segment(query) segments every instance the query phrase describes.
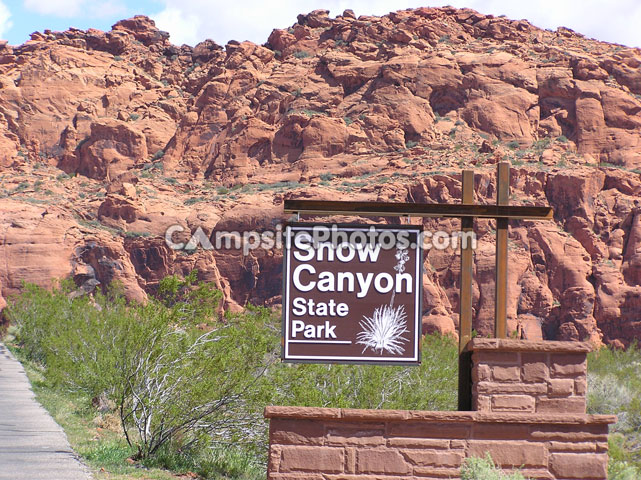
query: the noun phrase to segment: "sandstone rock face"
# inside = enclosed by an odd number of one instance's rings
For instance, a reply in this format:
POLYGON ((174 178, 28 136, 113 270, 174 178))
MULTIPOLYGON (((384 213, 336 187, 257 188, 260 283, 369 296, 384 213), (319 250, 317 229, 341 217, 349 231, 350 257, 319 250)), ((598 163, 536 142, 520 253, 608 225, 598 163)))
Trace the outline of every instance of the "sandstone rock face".
MULTIPOLYGON (((214 282, 225 295, 225 308, 240 309, 248 302, 276 306, 280 303, 281 249, 252 249, 248 254, 215 245, 216 232, 266 232, 282 222, 283 198, 347 199, 431 203, 458 202, 461 195, 460 168, 476 168, 475 202, 495 203, 494 163, 511 161, 512 204, 552 205, 555 222, 512 222, 510 230, 508 308, 510 331, 520 325, 531 339, 566 339, 626 343, 641 337, 641 61, 640 51, 591 40, 565 29, 543 31, 529 24, 448 7, 406 10, 379 17, 357 17, 350 11, 332 19, 324 9, 301 15, 291 28, 273 31, 265 45, 232 41, 223 47, 208 39, 193 47, 173 45, 149 18, 139 16, 118 22, 109 33, 96 30, 35 33, 23 46, 0 45, 0 254, 0 310, 24 280, 49 286, 54 278, 71 276, 80 284, 92 279, 105 284, 117 278, 131 298, 143 300, 163 276, 198 269, 200 278, 214 282), (164 238, 185 245, 198 228, 214 249, 173 250, 164 238)), ((457 334, 459 257, 456 249, 426 251, 422 330, 457 334)), ((473 293, 475 327, 482 335, 492 332, 494 287, 494 223, 478 220, 473 293)), ((424 229, 451 232, 460 227, 456 220, 424 219, 424 229)))
POLYGON ((147 159, 147 147, 144 134, 121 121, 111 119, 92 122, 90 128, 90 135, 87 141, 82 143, 71 158, 70 163, 66 166, 68 170, 94 179, 109 179, 124 173, 138 163, 141 163, 147 159))
POLYGON ((0 225, 2 232, 2 242, 0 246, 0 255, 4 260, 5 267, 0 273, 0 281, 3 291, 2 296, 8 297, 19 292, 23 282, 31 282, 47 287, 57 281, 71 276, 81 284, 88 280, 97 280, 105 284, 113 280, 121 282, 128 296, 141 301, 146 298, 145 292, 138 286, 133 267, 120 242, 114 240, 104 235, 94 236, 76 222, 72 215, 60 208, 31 205, 10 200, 5 200, 0 207, 0 225))

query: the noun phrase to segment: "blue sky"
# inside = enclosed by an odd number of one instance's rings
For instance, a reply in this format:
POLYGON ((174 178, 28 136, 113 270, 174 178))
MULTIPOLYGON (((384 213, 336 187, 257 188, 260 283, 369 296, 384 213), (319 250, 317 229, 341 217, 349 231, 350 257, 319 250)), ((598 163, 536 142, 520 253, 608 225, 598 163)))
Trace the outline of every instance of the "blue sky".
POLYGON ((468 6, 481 12, 507 16, 514 19, 526 18, 537 26, 554 29, 559 26, 565 26, 594 38, 641 48, 641 3, 637 0, 533 0, 526 2, 510 0, 473 0, 444 2, 401 0, 281 0, 276 2, 263 0, 235 1, 204 0, 0 0, 0 38, 7 39, 12 46, 27 41, 31 32, 45 30, 65 30, 71 26, 83 29, 94 28, 107 31, 117 20, 142 13, 154 18, 161 29, 169 31, 171 41, 178 44, 186 43, 191 45, 210 37, 223 46, 229 39, 249 40, 264 44, 272 28, 283 28, 294 24, 297 15, 318 8, 328 9, 333 17, 347 8, 352 8, 357 15, 366 14, 382 15, 392 10, 422 6, 437 6, 449 4, 459 7, 468 6))

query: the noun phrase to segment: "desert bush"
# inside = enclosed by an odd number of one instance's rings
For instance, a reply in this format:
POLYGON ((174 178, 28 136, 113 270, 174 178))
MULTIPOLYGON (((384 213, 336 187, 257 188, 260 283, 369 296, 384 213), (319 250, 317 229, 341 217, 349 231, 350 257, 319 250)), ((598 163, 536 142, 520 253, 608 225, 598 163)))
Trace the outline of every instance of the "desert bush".
POLYGON ((322 173, 324 174, 320 174, 320 179, 323 181, 329 181, 335 178, 336 176, 335 174, 329 173, 322 173))
POLYGON ((488 452, 485 458, 470 457, 465 459, 461 469, 461 480, 525 480, 525 478, 520 472, 516 471, 509 473, 504 472, 498 467, 494 463, 488 452))
POLYGON ((199 442, 211 443, 217 440, 232 441, 236 439, 247 441, 253 439, 256 409, 251 408, 254 394, 252 389, 257 387, 258 380, 275 358, 268 356, 276 347, 265 331, 264 315, 257 314, 253 320, 247 315, 242 323, 232 322, 200 335, 173 329, 155 330, 143 347, 132 355, 126 369, 122 394, 119 404, 122 424, 128 442, 137 446, 140 458, 147 457, 168 441, 180 437, 180 448, 188 448, 199 442), (133 440, 130 433, 132 429, 136 435, 133 440))
POLYGON ((155 297, 166 307, 170 309, 177 322, 195 325, 199 322, 210 323, 216 320, 222 294, 211 282, 198 281, 197 276, 198 270, 194 269, 182 279, 176 275, 167 276, 160 281, 155 297))
POLYGON ((609 466, 610 478, 624 479, 641 477, 641 350, 634 344, 625 350, 618 350, 608 347, 604 347, 588 355, 588 382, 587 405, 588 413, 609 414, 617 414, 617 423, 610 427, 609 446, 610 461, 609 466))
POLYGON ((551 143, 551 138, 549 137, 545 137, 545 138, 537 140, 533 142, 532 147, 536 152, 541 153, 541 152, 549 147, 551 143))
POLYGON ((608 480, 638 480, 640 473, 638 469, 632 465, 625 461, 620 461, 611 459, 608 465, 608 480))
POLYGON ((401 367, 364 365, 276 364, 267 373, 264 380, 271 390, 267 402, 282 405, 319 406, 341 408, 372 408, 442 410, 456 410, 457 396, 457 348, 455 342, 449 337, 428 334, 422 342, 422 362, 420 367, 401 367))
POLYGON ((116 403, 126 440, 137 449, 139 458, 149 457, 169 442, 180 443, 176 448, 188 448, 199 443, 209 444, 222 437, 228 442, 236 438, 255 440, 253 424, 261 421, 260 409, 254 405, 260 391, 260 377, 274 360, 278 339, 268 311, 253 308, 241 318, 231 318, 206 331, 186 326, 186 319, 198 324, 212 312, 212 302, 202 300, 210 294, 211 284, 194 285, 193 276, 186 281, 166 280, 161 289, 163 301, 150 300, 146 305, 127 303, 119 292, 97 293, 94 298, 74 295, 73 287, 67 283, 53 292, 31 285, 10 305, 9 316, 17 328, 17 339, 29 357, 45 365, 48 378, 55 384, 68 390, 85 392, 90 398, 105 395, 116 403))
POLYGON ((633 399, 632 393, 628 387, 611 374, 602 375, 593 373, 588 373, 588 386, 587 411, 591 414, 618 414, 618 420, 616 424, 612 426, 612 431, 626 430, 631 428, 628 410, 633 399))
POLYGON ((629 432, 638 432, 641 428, 641 352, 636 345, 631 345, 627 350, 617 350, 610 348, 602 348, 590 354, 588 360, 588 394, 587 401, 589 413, 615 414, 619 417, 617 424, 612 428, 616 431, 629 432))

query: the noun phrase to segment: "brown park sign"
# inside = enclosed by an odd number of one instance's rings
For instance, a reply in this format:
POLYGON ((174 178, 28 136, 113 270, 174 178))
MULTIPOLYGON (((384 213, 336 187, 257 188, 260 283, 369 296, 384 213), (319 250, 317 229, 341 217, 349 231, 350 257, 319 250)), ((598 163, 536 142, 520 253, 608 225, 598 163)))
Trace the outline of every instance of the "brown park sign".
POLYGON ((283 313, 283 360, 291 362, 336 363, 381 363, 399 365, 416 365, 420 363, 422 269, 421 228, 416 226, 349 225, 306 223, 291 223, 285 229, 283 313))

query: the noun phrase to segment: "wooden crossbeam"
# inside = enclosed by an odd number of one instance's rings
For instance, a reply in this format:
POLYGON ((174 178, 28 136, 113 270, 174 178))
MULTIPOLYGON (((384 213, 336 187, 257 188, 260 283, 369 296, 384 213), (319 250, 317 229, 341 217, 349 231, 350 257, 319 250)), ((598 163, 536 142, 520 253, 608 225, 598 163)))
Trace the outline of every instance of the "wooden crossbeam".
POLYGON ((284 211, 289 214, 314 215, 385 216, 449 217, 462 218, 495 218, 541 220, 548 220, 553 218, 553 211, 551 207, 537 206, 487 205, 439 204, 430 204, 382 202, 328 201, 306 200, 284 200, 284 211))

